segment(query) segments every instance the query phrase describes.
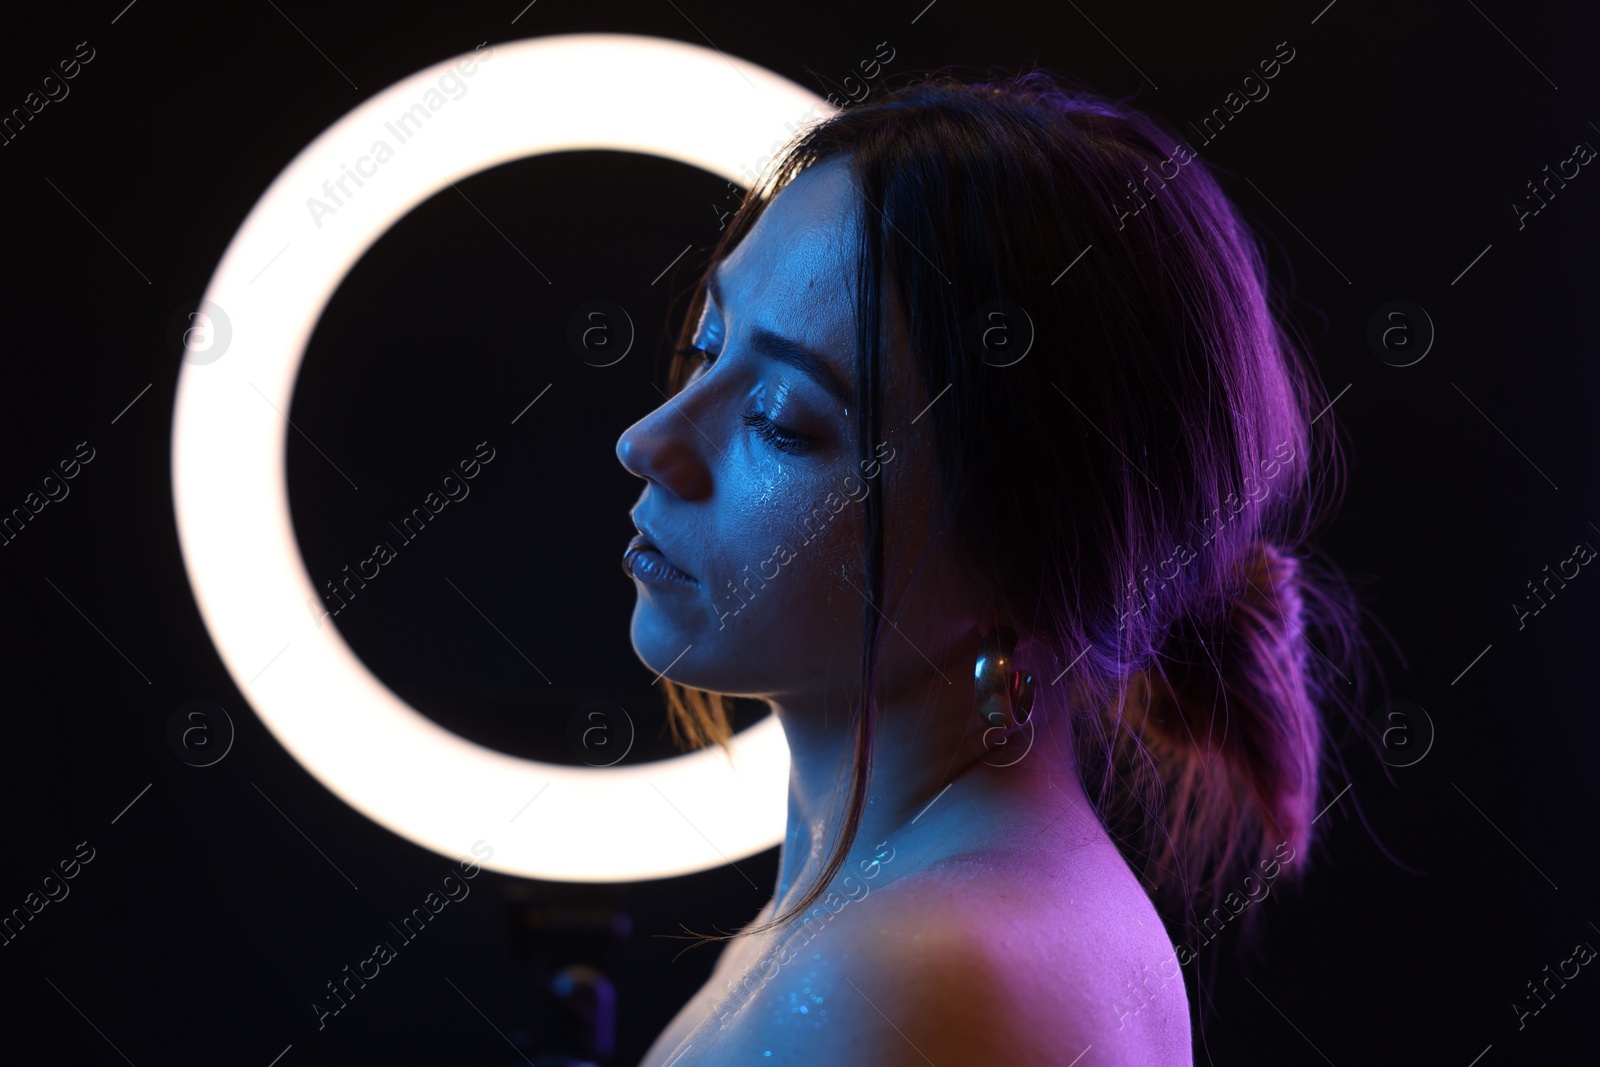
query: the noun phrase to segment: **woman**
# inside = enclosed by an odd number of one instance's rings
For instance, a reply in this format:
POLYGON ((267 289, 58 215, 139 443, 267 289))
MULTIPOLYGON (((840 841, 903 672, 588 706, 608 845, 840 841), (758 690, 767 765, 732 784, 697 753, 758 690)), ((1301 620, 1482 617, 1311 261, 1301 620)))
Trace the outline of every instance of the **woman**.
POLYGON ((622 434, 616 453, 645 482, 624 566, 638 585, 631 641, 644 664, 664 674, 674 731, 701 745, 729 738, 724 695, 762 699, 781 723, 792 756, 787 827, 774 899, 727 944, 713 975, 648 1052, 646 1066, 743 1063, 870 1064, 1187 1064, 1193 1061, 1185 967, 1271 878, 1296 876, 1306 859, 1327 751, 1318 705, 1336 698, 1356 635, 1350 597, 1334 571, 1318 581, 1295 548, 1312 531, 1315 460, 1336 459, 1323 390, 1274 313, 1257 245, 1200 160, 1152 119, 1037 70, 986 84, 933 75, 803 129, 744 201, 696 288, 666 402, 622 434))

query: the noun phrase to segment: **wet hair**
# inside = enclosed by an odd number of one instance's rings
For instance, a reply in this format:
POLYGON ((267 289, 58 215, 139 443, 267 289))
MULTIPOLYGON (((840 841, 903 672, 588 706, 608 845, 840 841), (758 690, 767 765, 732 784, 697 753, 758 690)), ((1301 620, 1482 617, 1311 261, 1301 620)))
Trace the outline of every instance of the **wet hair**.
MULTIPOLYGON (((821 161, 840 160, 862 206, 855 277, 857 442, 863 470, 883 432, 883 312, 892 285, 906 316, 912 366, 931 405, 936 522, 1014 630, 1036 643, 1028 665, 1043 689, 1059 676, 1069 690, 1077 768, 1097 812, 1179 942, 1238 911, 1213 908, 1229 889, 1255 897, 1248 880, 1297 879, 1306 869, 1327 768, 1340 762, 1329 709, 1355 717, 1365 672, 1359 604, 1340 570, 1308 544, 1342 498, 1344 463, 1327 396, 1288 313, 1288 298, 1269 282, 1265 251, 1208 166, 1160 121, 1057 73, 1034 69, 967 80, 947 70, 916 79, 801 129, 753 186, 710 257, 720 263, 788 180, 821 161), (987 328, 999 321, 1011 331, 1004 348, 987 328)), ((740 935, 779 926, 812 906, 843 865, 860 825, 871 767, 885 557, 882 494, 862 499, 867 603, 847 814, 826 868, 792 910, 740 935)), ((664 682, 674 736, 684 744, 727 743, 731 731, 722 696, 664 682)), ((678 341, 686 347, 706 291, 702 274, 678 341)), ((680 353, 669 374, 675 392, 693 369, 680 353)))

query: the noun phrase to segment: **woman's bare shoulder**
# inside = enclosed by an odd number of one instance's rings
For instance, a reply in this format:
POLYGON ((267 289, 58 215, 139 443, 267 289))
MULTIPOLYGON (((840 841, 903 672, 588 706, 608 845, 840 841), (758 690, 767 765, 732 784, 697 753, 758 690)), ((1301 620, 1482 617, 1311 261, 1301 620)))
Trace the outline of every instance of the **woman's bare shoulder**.
POLYGON ((830 1062, 887 1064, 941 1062, 934 1048, 957 1061, 1057 1065, 1069 1063, 1091 1046, 1101 1048, 1101 1061, 1143 1065, 1191 1064, 1188 1000, 1172 943, 1136 879, 1113 849, 1109 856, 1093 850, 1060 864, 1017 853, 969 853, 876 884, 868 896, 838 911, 828 935, 829 947, 849 958, 837 960, 836 1018, 832 1040, 850 1055, 830 1062))

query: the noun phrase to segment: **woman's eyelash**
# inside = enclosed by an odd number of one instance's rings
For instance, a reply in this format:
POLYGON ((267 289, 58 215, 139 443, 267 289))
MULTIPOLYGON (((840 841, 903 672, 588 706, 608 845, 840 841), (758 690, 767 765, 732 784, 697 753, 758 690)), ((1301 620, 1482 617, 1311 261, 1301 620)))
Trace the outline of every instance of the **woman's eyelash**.
POLYGON ((806 437, 787 430, 767 417, 765 413, 758 411, 752 411, 741 415, 742 420, 760 437, 779 451, 791 454, 796 454, 805 450, 808 441, 806 437))
MULTIPOLYGON (((741 420, 761 438, 777 450, 790 454, 797 454, 805 451, 810 439, 804 435, 794 433, 772 420, 763 412, 751 411, 741 415, 741 420)), ((697 357, 707 366, 715 362, 719 354, 704 348, 692 344, 673 348, 675 355, 697 357)))
POLYGON ((697 356, 704 362, 708 364, 714 361, 717 355, 704 348, 691 344, 687 346, 674 347, 672 351, 678 356, 697 356))

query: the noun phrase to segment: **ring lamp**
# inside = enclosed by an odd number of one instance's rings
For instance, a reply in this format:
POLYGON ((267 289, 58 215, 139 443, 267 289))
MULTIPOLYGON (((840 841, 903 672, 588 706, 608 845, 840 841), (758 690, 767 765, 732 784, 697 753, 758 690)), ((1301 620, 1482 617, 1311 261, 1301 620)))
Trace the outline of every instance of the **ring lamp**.
POLYGON ((734 737, 732 761, 714 747, 643 765, 597 768, 550 764, 511 756, 459 737, 413 709, 372 674, 331 624, 311 611, 322 604, 298 547, 290 517, 286 462, 287 415, 304 350, 328 301, 352 266, 398 219, 447 185, 506 162, 548 152, 605 149, 651 154, 687 163, 747 187, 747 164, 772 154, 796 127, 786 120, 822 117, 835 110, 812 92, 755 64, 685 42, 631 35, 577 34, 525 40, 470 53, 420 71, 367 100, 312 141, 268 187, 229 243, 200 304, 232 327, 223 351, 186 350, 175 397, 172 467, 176 522, 186 571, 204 623, 236 685, 278 741, 332 793, 385 828, 451 859, 494 849, 482 865, 510 875, 576 882, 634 881, 706 870, 766 850, 782 840, 789 756, 781 728, 771 716, 734 737))

